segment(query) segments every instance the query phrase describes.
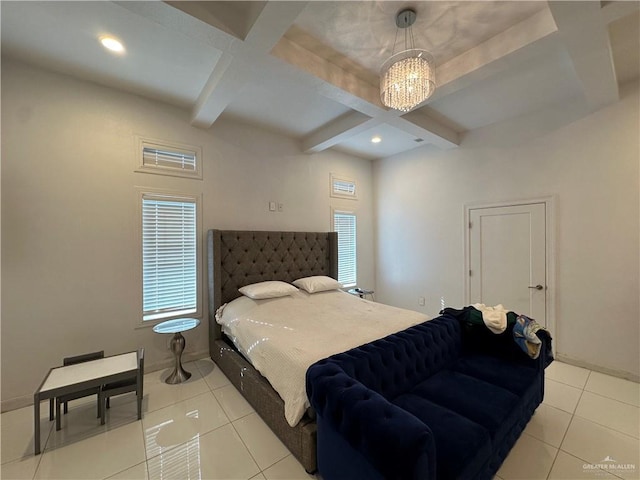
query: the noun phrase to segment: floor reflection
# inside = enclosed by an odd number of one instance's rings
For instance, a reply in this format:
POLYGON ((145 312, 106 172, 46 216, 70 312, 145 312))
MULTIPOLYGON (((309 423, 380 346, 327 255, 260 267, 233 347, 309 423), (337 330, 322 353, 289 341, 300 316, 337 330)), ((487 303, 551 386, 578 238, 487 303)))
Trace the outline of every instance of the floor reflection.
POLYGON ((194 410, 186 413, 178 422, 172 419, 146 429, 147 457, 157 457, 155 462, 149 462, 148 469, 149 478, 164 480, 168 479, 195 480, 202 478, 202 473, 200 451, 200 434, 198 430, 199 410, 194 410))

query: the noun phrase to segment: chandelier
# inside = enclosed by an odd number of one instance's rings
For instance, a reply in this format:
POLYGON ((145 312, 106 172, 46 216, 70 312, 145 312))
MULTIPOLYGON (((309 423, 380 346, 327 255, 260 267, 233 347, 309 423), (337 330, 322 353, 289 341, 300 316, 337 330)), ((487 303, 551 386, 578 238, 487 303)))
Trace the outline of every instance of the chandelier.
POLYGON ((399 12, 396 17, 397 30, 392 55, 382 66, 380 76, 380 91, 382 103, 386 106, 400 111, 407 112, 411 110, 431 96, 435 90, 435 67, 433 57, 426 51, 415 47, 412 29, 411 27, 416 19, 416 12, 411 9, 406 9, 399 12), (404 50, 395 54, 398 33, 399 29, 404 29, 404 50))

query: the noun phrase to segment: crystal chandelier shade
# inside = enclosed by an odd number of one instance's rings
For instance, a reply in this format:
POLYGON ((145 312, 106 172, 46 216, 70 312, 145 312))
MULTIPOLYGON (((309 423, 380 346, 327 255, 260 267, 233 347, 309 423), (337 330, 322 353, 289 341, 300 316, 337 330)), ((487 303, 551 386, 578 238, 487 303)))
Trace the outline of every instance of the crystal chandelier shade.
MULTIPOLYGON (((394 53, 382 66, 380 76, 380 93, 382 102, 385 106, 404 112, 408 112, 429 98, 435 90, 435 64, 433 58, 427 51, 415 48, 413 36, 411 27, 416 20, 416 12, 410 9, 406 9, 399 12, 396 17, 397 33, 400 29, 404 29, 404 50, 398 53, 394 53)), ((394 52, 396 46, 394 41, 394 52)))
POLYGON ((435 89, 434 61, 429 53, 420 49, 410 49, 398 53, 389 58, 382 66, 380 87, 382 103, 388 107, 405 112, 409 111, 430 97, 435 89))

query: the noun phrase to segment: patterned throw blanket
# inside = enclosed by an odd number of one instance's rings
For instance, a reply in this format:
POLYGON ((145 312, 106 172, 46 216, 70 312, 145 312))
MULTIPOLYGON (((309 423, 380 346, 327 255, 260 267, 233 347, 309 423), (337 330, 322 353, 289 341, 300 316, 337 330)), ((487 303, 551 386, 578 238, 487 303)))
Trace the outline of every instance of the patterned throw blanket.
MULTIPOLYGON (((476 325, 483 325, 490 331, 495 334, 503 334, 508 327, 513 327, 512 332, 513 338, 518 347, 532 359, 537 359, 539 355, 542 344, 536 333, 541 330, 545 331, 548 335, 548 331, 534 320, 524 315, 520 315, 506 309, 501 305, 490 307, 480 304, 475 304, 461 309, 447 308, 443 309, 440 314, 448 313, 464 320, 465 322, 476 325)), ((549 360, 553 358, 551 351, 547 353, 549 360)))
POLYGON ((537 359, 539 355, 542 342, 541 341, 536 334, 537 331, 545 329, 534 320, 524 315, 519 315, 516 320, 513 330, 513 338, 520 348, 532 358, 537 359))

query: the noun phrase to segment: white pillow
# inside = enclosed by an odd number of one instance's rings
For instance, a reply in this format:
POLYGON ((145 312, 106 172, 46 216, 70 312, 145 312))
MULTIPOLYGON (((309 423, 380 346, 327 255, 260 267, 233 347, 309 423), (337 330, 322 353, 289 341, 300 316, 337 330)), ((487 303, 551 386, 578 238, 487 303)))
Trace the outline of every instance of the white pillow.
POLYGON ((336 280, 327 276, 311 276, 295 280, 293 284, 309 293, 313 293, 338 289, 343 286, 336 280))
POLYGON ((244 286, 239 288, 239 292, 252 299, 264 299, 281 297, 293 294, 299 290, 292 285, 281 281, 266 281, 244 286))

